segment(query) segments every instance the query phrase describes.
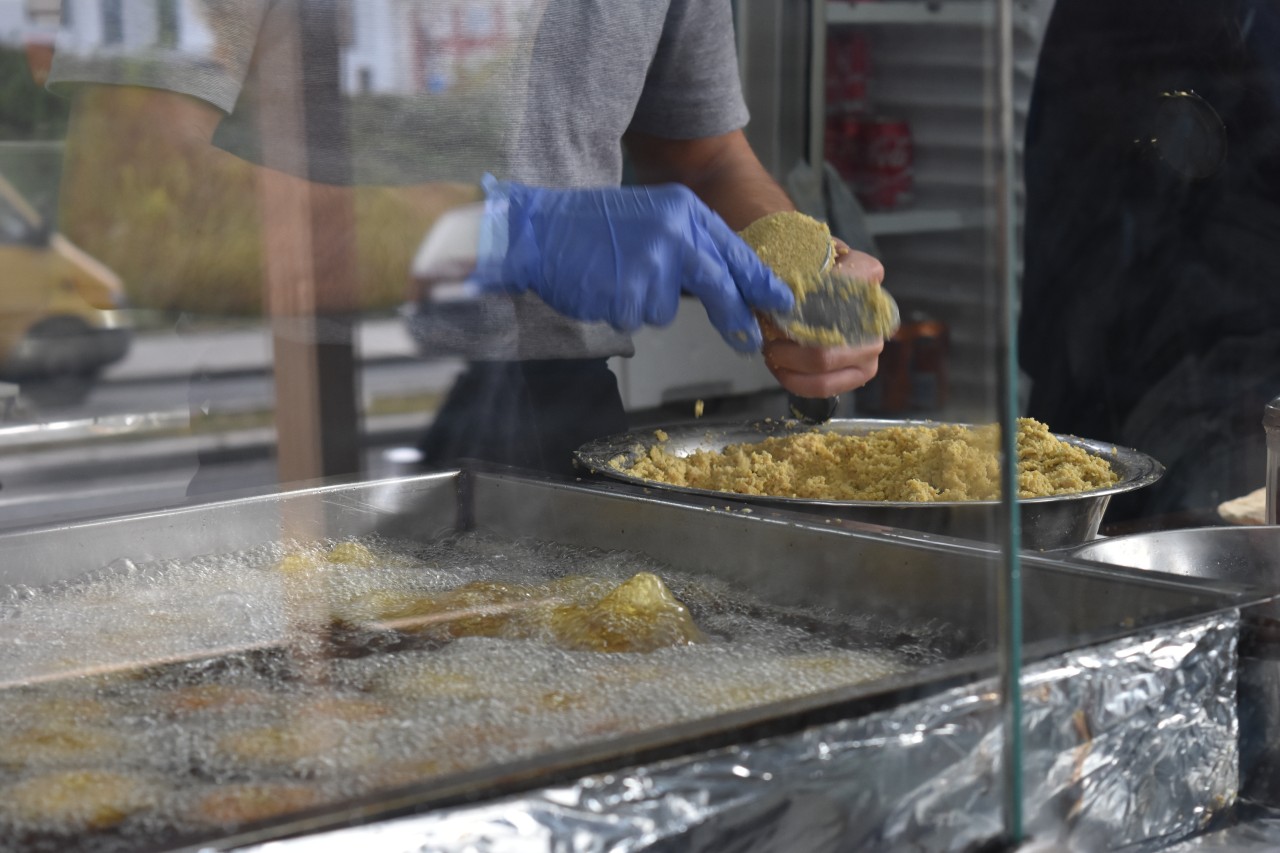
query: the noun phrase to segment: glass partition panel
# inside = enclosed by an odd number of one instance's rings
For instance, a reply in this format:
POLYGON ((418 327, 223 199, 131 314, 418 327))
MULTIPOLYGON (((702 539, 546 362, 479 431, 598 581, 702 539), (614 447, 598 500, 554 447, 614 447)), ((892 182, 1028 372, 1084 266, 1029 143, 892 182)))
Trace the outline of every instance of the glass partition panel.
MULTIPOLYGON (((1175 74, 1142 109, 1126 107, 1133 33, 1113 42, 1075 35, 1133 25, 1078 4, 997 0, 673 0, 663 3, 514 0, 12 0, 0 3, 0 743, 0 834, 19 850, 251 849, 267 843, 445 850, 476 827, 515 846, 680 844, 794 850, 1016 847, 1023 839, 1136 845, 1189 834, 1230 801, 1234 724, 1234 643, 1254 642, 1229 615, 1241 589, 1085 563, 1077 548, 1126 529, 1119 508, 1186 484, 1203 510, 1248 483, 1179 462, 1210 448, 1170 423, 1140 392, 1166 381, 1179 401, 1234 399, 1247 381, 1203 372, 1179 318, 1269 327, 1260 276, 1266 207, 1223 204, 1210 164, 1242 187, 1265 172, 1265 132, 1238 173, 1218 131, 1263 98, 1265 74, 1220 98, 1175 74), (1149 786, 1166 765, 1132 758, 1153 727, 1192 783, 1149 786), (1151 306, 1124 282, 1172 277, 1191 308, 1151 306), (1240 229, 1254 243, 1185 258, 1204 238, 1240 229), (1139 186, 1108 171, 1120 163, 1158 182, 1139 186), (1179 363, 1167 380, 1127 369, 1179 363), (1150 806, 1137 828, 1115 803, 1150 806)), ((1214 365, 1270 365, 1243 335, 1224 331, 1214 365)), ((1268 32, 1261 12, 1235 20, 1244 45, 1268 32)))
MULTIPOLYGON (((1024 8, 1035 45, 1034 60, 1025 65, 1029 101, 1025 127, 1020 129, 1024 191, 1018 360, 1027 389, 1023 411, 1058 430, 1137 450, 1158 464, 1141 486, 1111 496, 1097 538, 1062 553, 1071 562, 1096 570, 1212 586, 1228 583, 1254 600, 1275 593, 1275 544, 1266 517, 1268 403, 1280 393, 1273 252, 1276 14, 1272 8, 1252 3, 1115 4, 1061 0, 1024 8)), ((1179 765, 1172 778, 1200 776, 1195 790, 1215 792, 1206 800, 1179 783, 1164 784, 1149 810, 1171 841, 1212 826, 1218 833, 1171 849, 1277 843, 1250 812, 1272 805, 1275 696, 1268 611, 1248 606, 1216 617, 1237 648, 1216 651, 1226 663, 1208 679, 1158 698, 1129 683, 1127 704, 1150 715, 1152 728, 1168 734, 1146 738, 1141 759, 1126 762, 1136 774, 1155 761, 1179 765), (1204 715, 1218 703, 1231 710, 1218 721, 1239 733, 1226 734, 1204 715), (1183 808, 1197 811, 1196 822, 1175 819, 1183 808), (1183 739, 1179 721, 1189 721, 1197 733, 1183 739)), ((1145 641, 1200 653, 1187 622, 1174 621, 1144 635, 1145 641)), ((1086 794, 1076 802, 1076 826, 1059 834, 1083 837, 1085 822, 1107 823, 1086 794)), ((1094 744, 1107 712, 1082 703, 1082 739, 1094 744)), ((1119 830, 1108 843, 1116 846, 1129 830, 1119 830)))

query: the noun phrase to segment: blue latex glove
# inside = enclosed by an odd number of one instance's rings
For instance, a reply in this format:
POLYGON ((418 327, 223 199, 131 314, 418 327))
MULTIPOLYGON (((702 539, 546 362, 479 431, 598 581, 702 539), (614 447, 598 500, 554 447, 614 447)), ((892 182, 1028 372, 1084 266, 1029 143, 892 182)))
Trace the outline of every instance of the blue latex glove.
POLYGON ((663 326, 674 320, 682 289, 701 300, 713 325, 733 348, 747 352, 761 349, 761 335, 751 309, 789 311, 794 300, 789 289, 722 220, 683 185, 565 190, 533 188, 484 176, 486 201, 474 281, 483 288, 516 292, 533 291, 557 311, 582 321, 603 321, 622 331, 634 331, 644 324, 663 326))

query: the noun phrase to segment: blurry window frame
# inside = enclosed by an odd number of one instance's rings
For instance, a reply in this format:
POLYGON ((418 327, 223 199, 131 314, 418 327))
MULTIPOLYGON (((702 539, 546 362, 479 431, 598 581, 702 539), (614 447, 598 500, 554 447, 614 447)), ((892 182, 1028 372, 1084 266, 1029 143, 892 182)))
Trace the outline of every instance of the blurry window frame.
POLYGON ((28 241, 32 226, 22 214, 0 196, 0 245, 11 245, 28 241))
POLYGON ((122 0, 103 0, 102 9, 103 43, 110 45, 122 44, 124 40, 123 11, 122 0))
POLYGON ((159 0, 157 14, 158 43, 161 48, 173 48, 177 46, 180 23, 180 12, 178 0, 159 0))

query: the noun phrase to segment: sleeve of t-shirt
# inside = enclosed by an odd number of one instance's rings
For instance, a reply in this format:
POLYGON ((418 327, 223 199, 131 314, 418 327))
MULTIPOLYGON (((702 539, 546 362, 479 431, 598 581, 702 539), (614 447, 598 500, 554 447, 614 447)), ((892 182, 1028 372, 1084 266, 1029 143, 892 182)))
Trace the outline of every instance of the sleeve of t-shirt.
POLYGON ((739 129, 747 124, 748 114, 741 90, 730 0, 671 0, 663 31, 630 127, 634 130, 665 138, 690 139, 713 136, 739 129))
POLYGON ((230 114, 244 84, 267 9, 276 0, 206 0, 194 3, 167 3, 163 0, 114 0, 110 3, 76 5, 76 11, 93 9, 96 14, 65 18, 56 38, 54 58, 48 82, 51 92, 68 95, 76 86, 86 84, 131 85, 168 90, 201 99, 230 114))

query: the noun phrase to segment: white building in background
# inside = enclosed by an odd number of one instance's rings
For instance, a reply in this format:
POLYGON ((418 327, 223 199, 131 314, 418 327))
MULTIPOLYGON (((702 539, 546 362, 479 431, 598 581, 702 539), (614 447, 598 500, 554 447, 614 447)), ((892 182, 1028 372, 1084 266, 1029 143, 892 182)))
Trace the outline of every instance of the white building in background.
POLYGON ((204 23, 203 0, 153 0, 149 3, 125 3, 121 0, 61 0, 61 22, 57 39, 57 49, 77 50, 86 48, 132 50, 147 47, 157 47, 179 51, 208 52, 214 41, 211 29, 204 23))
POLYGON ((396 36, 401 27, 398 23, 407 17, 402 7, 403 3, 396 0, 365 0, 351 4, 350 42, 344 52, 343 85, 347 91, 355 93, 387 93, 403 91, 412 75, 409 71, 410 52, 404 38, 396 36))
POLYGON ((52 32, 58 28, 63 0, 20 0, 21 5, 25 6, 25 14, 27 22, 32 29, 44 32, 52 32))
MULTIPOLYGON (((525 16, 537 0, 344 0, 347 17, 342 26, 343 87, 348 93, 399 94, 448 91, 457 81, 511 47, 514 35, 522 31, 525 16)), ((0 37, 16 42, 57 32, 58 50, 118 48, 123 51, 152 47, 202 53, 210 50, 215 39, 204 15, 204 0, 152 0, 148 4, 117 0, 0 0, 0 37)))
POLYGON ((352 39, 345 57, 345 84, 351 92, 398 93, 447 91, 461 78, 509 48, 536 0, 362 0, 352 3, 352 39))
POLYGON ((8 46, 19 46, 23 43, 26 31, 31 27, 27 12, 27 0, 0 0, 0 44, 8 46))

